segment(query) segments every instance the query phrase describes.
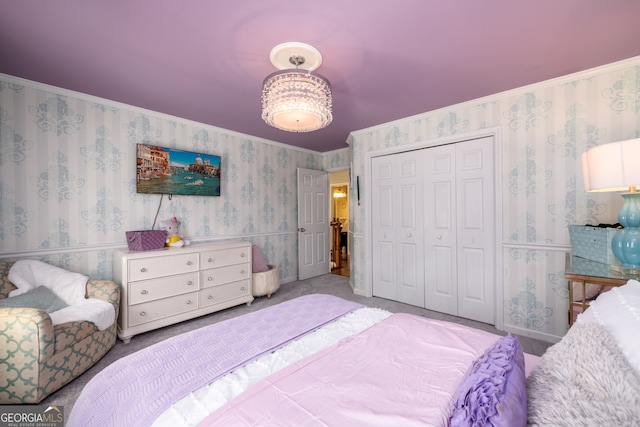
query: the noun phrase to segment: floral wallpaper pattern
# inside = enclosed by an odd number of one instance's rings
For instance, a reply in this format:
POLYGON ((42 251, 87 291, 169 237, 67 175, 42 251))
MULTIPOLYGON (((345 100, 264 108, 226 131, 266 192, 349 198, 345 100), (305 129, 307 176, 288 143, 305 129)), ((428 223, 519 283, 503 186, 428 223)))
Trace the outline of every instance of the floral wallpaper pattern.
MULTIPOLYGON (((502 227, 503 301, 498 303, 505 327, 515 330, 522 330, 553 339, 563 336, 568 327, 568 291, 564 271, 565 253, 570 250, 568 224, 615 223, 623 199, 616 193, 585 193, 581 167, 581 153, 592 147, 614 141, 640 137, 640 58, 634 58, 595 69, 430 112, 351 133, 350 142, 353 172, 360 177, 360 190, 362 195, 367 185, 364 164, 367 154, 445 137, 479 131, 488 128, 500 128, 502 191, 502 227)), ((367 205, 365 201, 359 205, 351 203, 351 280, 356 292, 367 295, 366 272, 370 265, 366 259, 365 209, 367 205)))
POLYGON ((568 294, 564 277, 565 252, 570 249, 567 225, 615 221, 622 200, 617 193, 586 193, 583 189, 580 154, 592 146, 640 136, 640 57, 603 67, 351 133, 349 148, 321 154, 104 100, 0 75, 0 258, 34 257, 97 278, 111 278, 111 252, 125 246, 124 231, 151 228, 160 204, 160 196, 135 193, 135 143, 143 142, 222 155, 222 197, 164 197, 157 219, 178 217, 184 226, 180 233, 196 241, 240 238, 260 245, 269 263, 277 265, 283 281, 297 279, 297 196, 296 169, 339 170, 353 165, 352 174, 359 177, 360 199, 350 198, 350 225, 351 283, 357 293, 366 293, 365 275, 370 265, 366 258, 365 209, 365 154, 489 128, 501 128, 503 301, 500 305, 505 327, 557 338, 567 331, 568 294))
MULTIPOLYGON (((108 279, 112 277, 112 254, 115 249, 126 248, 125 231, 150 229, 157 220, 176 217, 182 222, 181 234, 195 241, 244 239, 260 246, 270 264, 278 266, 282 281, 297 279, 297 168, 323 169, 326 161, 323 154, 293 147, 173 117, 6 76, 0 75, 0 258, 11 259, 22 257, 36 258, 95 278, 108 279), (221 197, 164 196, 135 193, 136 143, 142 142, 179 149, 219 154, 222 158, 221 197)), ((330 152, 332 168, 349 166, 348 149, 330 152)))

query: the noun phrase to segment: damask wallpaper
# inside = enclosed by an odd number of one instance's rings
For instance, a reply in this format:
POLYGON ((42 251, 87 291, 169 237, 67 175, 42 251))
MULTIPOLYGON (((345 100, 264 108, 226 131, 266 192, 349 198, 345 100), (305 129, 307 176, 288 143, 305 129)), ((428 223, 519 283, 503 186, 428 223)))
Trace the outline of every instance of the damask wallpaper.
MULTIPOLYGON (((592 147, 614 141, 640 137, 640 57, 618 63, 426 113, 352 133, 350 144, 355 175, 360 176, 360 192, 366 195, 365 161, 367 154, 388 151, 391 147, 414 146, 440 138, 497 128, 501 142, 502 212, 502 286, 503 301, 497 302, 505 329, 550 340, 563 336, 568 327, 568 290, 564 272, 565 253, 570 250, 568 224, 615 223, 622 200, 618 193, 585 193, 581 165, 581 153, 592 147)), ((351 203, 352 259, 351 279, 356 292, 367 294, 366 271, 370 266, 366 261, 365 202, 359 206, 351 203)))
POLYGON ((179 218, 183 227, 180 233, 195 241, 240 238, 260 245, 269 263, 277 265, 283 282, 297 279, 297 167, 330 171, 348 168, 353 161, 353 174, 360 177, 360 205, 356 196, 350 197, 350 225, 351 283, 357 293, 365 293, 365 272, 370 266, 365 256, 367 241, 365 233, 366 185, 364 161, 368 153, 491 128, 500 129, 502 192, 502 301, 498 304, 505 329, 551 340, 563 336, 567 329, 568 292, 564 275, 564 256, 570 248, 567 225, 615 221, 622 200, 617 193, 587 194, 583 189, 580 154, 592 146, 640 136, 640 57, 626 61, 353 132, 347 149, 321 154, 217 128, 0 74, 0 259, 35 258, 98 278, 111 278, 111 253, 126 246, 125 231, 150 228, 155 219, 179 218), (159 212, 160 196, 135 193, 135 145, 139 141, 188 150, 222 155, 222 197, 164 197, 159 212))
POLYGON ((155 221, 177 217, 181 223, 180 233, 193 241, 225 239, 243 239, 261 246, 268 262, 278 266, 282 281, 296 280, 297 274, 297 167, 316 169, 348 167, 348 149, 321 154, 125 105, 11 77, 0 75, 0 258, 13 259, 25 257, 34 258, 97 278, 108 279, 112 277, 112 250, 126 248, 125 231, 150 229, 155 221), (138 142, 221 155, 221 197, 175 196, 170 200, 165 196, 158 212, 161 196, 135 193, 136 146, 138 142))

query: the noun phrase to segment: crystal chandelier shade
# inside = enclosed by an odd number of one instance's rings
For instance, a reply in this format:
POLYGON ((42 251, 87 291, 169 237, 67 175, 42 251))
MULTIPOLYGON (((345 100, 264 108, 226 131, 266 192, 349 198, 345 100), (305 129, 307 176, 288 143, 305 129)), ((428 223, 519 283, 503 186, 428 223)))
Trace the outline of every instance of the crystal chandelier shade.
POLYGON ((263 81, 262 102, 262 119, 271 126, 285 131, 296 132, 309 132, 323 128, 330 124, 333 118, 332 111, 332 97, 331 86, 328 80, 321 75, 305 70, 293 69, 274 72, 263 81))

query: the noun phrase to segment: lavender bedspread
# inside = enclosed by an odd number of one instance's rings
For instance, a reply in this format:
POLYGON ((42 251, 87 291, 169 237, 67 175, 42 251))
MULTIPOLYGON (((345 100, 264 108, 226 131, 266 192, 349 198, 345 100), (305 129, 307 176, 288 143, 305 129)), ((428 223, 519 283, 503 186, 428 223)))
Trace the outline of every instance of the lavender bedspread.
POLYGON ((263 379, 202 421, 198 426, 240 427, 255 426, 356 426, 385 427, 390 426, 417 427, 446 425, 451 401, 470 365, 479 356, 498 339, 498 335, 456 324, 439 321, 403 313, 396 313, 360 333, 344 339, 335 345, 291 365, 263 379))
POLYGON ((329 295, 307 295, 177 336, 141 350, 115 362, 96 375, 85 387, 73 408, 67 426, 149 426, 169 406, 192 391, 207 384, 242 365, 278 348, 295 339, 339 317, 364 306, 329 295))

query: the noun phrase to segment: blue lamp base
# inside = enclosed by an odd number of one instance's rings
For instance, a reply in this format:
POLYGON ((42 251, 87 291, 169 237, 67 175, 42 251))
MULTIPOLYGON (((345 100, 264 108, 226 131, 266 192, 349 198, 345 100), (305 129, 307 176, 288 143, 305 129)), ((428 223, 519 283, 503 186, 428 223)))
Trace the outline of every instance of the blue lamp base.
POLYGON ((625 227, 614 236, 612 242, 612 250, 615 256, 620 260, 623 267, 640 268, 640 193, 623 193, 624 202, 618 216, 618 221, 625 227))

